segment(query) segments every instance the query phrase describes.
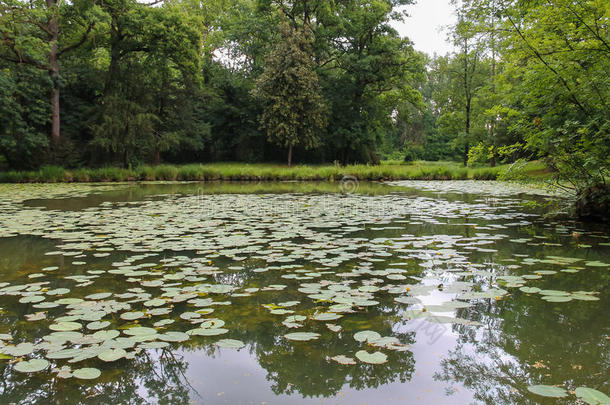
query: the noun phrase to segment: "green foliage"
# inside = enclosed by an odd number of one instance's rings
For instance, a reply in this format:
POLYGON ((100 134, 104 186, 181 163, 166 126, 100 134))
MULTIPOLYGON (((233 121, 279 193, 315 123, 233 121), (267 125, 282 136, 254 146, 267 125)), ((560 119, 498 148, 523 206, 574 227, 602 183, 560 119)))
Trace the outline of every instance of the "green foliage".
POLYGON ((20 70, 11 70, 0 65, 0 154, 4 156, 10 167, 20 169, 34 168, 45 162, 41 157, 49 144, 47 138, 43 131, 48 120, 48 106, 38 98, 39 94, 46 91, 48 84, 43 76, 34 69, 25 66, 20 70))
POLYGON ((254 95, 260 100, 263 107, 261 118, 261 124, 270 140, 279 146, 288 148, 288 165, 291 165, 293 148, 298 145, 302 146, 306 149, 311 149, 318 145, 321 133, 326 125, 326 110, 314 64, 310 42, 304 30, 291 28, 287 22, 282 22, 280 28, 281 37, 276 45, 267 58, 264 71, 257 80, 254 95))
POLYGON ((494 146, 489 146, 481 142, 475 146, 471 148, 468 152, 468 166, 471 167, 488 163, 493 155, 494 153, 494 146))
MULTIPOLYGON (((391 161, 376 165, 298 165, 289 167, 285 165, 271 164, 216 163, 204 164, 139 166, 133 168, 111 167, 104 167, 93 169, 66 169, 54 166, 47 166, 38 171, 20 172, 14 171, 0 172, 0 182, 18 183, 23 182, 82 182, 165 181, 214 181, 218 180, 261 181, 283 181, 287 180, 310 181, 339 181, 348 175, 360 180, 444 180, 481 179, 492 180, 500 176, 511 166, 505 165, 492 168, 465 168, 460 163, 450 162, 435 162, 417 161, 406 164, 399 161, 391 161)), ((532 172, 538 172, 542 166, 538 164, 525 164, 524 174, 531 176, 532 172)))

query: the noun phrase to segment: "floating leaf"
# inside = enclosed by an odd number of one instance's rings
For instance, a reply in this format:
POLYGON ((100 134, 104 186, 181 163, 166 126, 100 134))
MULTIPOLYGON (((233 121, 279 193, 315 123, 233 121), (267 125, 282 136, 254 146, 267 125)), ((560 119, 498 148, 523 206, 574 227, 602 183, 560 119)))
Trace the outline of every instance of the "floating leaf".
POLYGON ((216 343, 217 346, 224 348, 228 348, 239 349, 245 346, 245 345, 242 341, 233 339, 222 339, 217 342, 216 343))
POLYGON ((137 326, 138 327, 134 327, 124 330, 123 333, 124 333, 131 336, 139 336, 154 335, 158 333, 155 329, 147 327, 137 326))
POLYGON ((73 331, 78 330, 82 328, 82 324, 75 322, 58 322, 60 323, 52 324, 48 328, 54 331, 73 331))
POLYGON ((370 343, 376 340, 377 339, 381 338, 381 335, 375 331, 365 330, 366 331, 361 331, 354 334, 354 339, 359 342, 366 342, 370 343))
POLYGON ((87 329, 92 330, 98 330, 103 329, 109 326, 111 322, 107 321, 95 321, 86 325, 87 329))
POLYGON ((116 349, 111 349, 101 352, 97 357, 101 360, 107 362, 112 362, 125 357, 127 353, 124 349, 118 348, 116 349))
POLYGON ((575 395, 582 400, 587 403, 591 405, 610 405, 610 398, 604 393, 594 389, 585 387, 579 387, 575 389, 575 395))
POLYGON ((313 319, 315 320, 322 321, 329 321, 338 319, 342 317, 342 315, 334 313, 319 313, 315 315, 314 315, 313 319))
POLYGON ((49 362, 44 359, 33 359, 28 361, 22 361, 15 364, 14 369, 20 372, 27 373, 38 372, 43 370, 49 366, 49 362))
POLYGON ((306 341, 318 339, 321 335, 317 333, 307 332, 296 332, 292 333, 289 333, 283 336, 287 339, 297 341, 306 341))
POLYGON ((127 312, 120 315, 120 318, 126 320, 134 320, 139 319, 145 316, 145 315, 143 312, 139 311, 135 311, 133 312, 127 312))
POLYGON ((189 335, 185 333, 177 331, 171 331, 161 334, 159 334, 157 338, 160 340, 168 342, 181 342, 185 341, 189 339, 189 335))
POLYGON ((75 378, 82 379, 94 379, 98 378, 101 374, 101 370, 94 368, 83 368, 75 370, 72 373, 75 378))
POLYGON ((200 328, 196 329, 193 329, 189 331, 185 332, 190 335, 205 336, 214 336, 224 334, 228 332, 228 329, 220 328, 200 328))
POLYGON ((360 361, 371 364, 381 364, 387 362, 387 356, 383 353, 379 352, 369 353, 365 350, 361 350, 356 353, 356 356, 360 361))
POLYGON ((525 293, 537 293, 541 291, 540 288, 535 287, 531 287, 523 286, 525 287, 520 287, 519 290, 525 293))
POLYGON ((565 389, 553 386, 547 385, 533 385, 526 388, 533 393, 542 396, 549 397, 560 398, 564 397, 568 395, 567 391, 565 389))
POLYGON ((86 299, 93 300, 102 300, 111 296, 112 296, 112 293, 108 292, 103 292, 105 293, 98 293, 89 295, 85 297, 86 299))
POLYGON ((332 360, 341 364, 346 365, 352 365, 356 364, 356 362, 353 358, 347 357, 343 355, 338 355, 330 358, 332 360))
POLYGON ((3 349, 3 353, 17 357, 29 355, 35 351, 35 345, 31 343, 27 342, 22 342, 15 346, 8 346, 3 349))

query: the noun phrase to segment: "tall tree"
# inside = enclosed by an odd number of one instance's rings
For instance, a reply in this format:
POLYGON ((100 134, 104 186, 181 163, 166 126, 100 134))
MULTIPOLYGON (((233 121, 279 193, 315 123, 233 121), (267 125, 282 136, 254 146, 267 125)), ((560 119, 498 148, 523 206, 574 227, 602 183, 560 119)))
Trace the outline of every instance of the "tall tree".
POLYGON ((56 0, 51 0, 24 2, 17 0, 0 0, 0 59, 18 64, 26 64, 48 72, 51 84, 49 95, 49 100, 51 107, 51 138, 56 145, 60 139, 60 59, 67 53, 82 45, 88 38, 98 19, 98 11, 94 1, 76 2, 62 5, 56 0))
POLYGON ((266 59, 265 70, 257 80, 254 93, 261 101, 263 105, 263 112, 261 118, 261 124, 270 140, 280 146, 287 148, 287 163, 290 167, 292 163, 293 147, 302 146, 306 149, 311 149, 319 143, 320 135, 326 125, 326 109, 319 84, 312 55, 311 45, 306 33, 302 29, 295 28, 284 21, 280 27, 281 38, 266 59))

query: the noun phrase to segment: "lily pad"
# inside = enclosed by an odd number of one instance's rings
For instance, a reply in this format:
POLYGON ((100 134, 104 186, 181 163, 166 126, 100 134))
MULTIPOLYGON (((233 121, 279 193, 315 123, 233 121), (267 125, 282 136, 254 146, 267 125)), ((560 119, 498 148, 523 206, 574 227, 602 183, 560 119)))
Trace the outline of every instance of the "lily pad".
POLYGON ((97 356, 100 360, 107 362, 112 362, 122 358, 124 358, 127 353, 124 349, 118 348, 116 349, 110 349, 105 351, 101 353, 97 356))
POLYGON ((98 330, 103 329, 109 326, 111 322, 107 321, 95 321, 86 325, 87 329, 92 330, 98 330))
POLYGON ((292 333, 289 333, 283 336, 287 339, 297 341, 308 341, 318 339, 321 335, 317 333, 307 332, 296 332, 292 333))
POLYGON ((218 346, 224 348, 228 348, 239 349, 245 346, 245 345, 242 341, 233 339, 223 339, 216 342, 217 347, 218 346))
POLYGON ((332 360, 343 365, 352 365, 356 364, 356 361, 352 358, 348 357, 344 355, 338 355, 330 358, 332 360))
POLYGON ((31 359, 33 360, 19 362, 15 364, 14 369, 20 372, 27 373, 38 372, 43 370, 49 366, 49 362, 44 359, 31 359))
POLYGON ((324 321, 329 321, 338 319, 342 317, 342 315, 334 313, 321 313, 314 315, 313 319, 315 320, 324 321))
POLYGON ((185 341, 189 339, 189 335, 185 333, 177 331, 171 331, 161 334, 158 335, 158 339, 163 341, 170 342, 181 342, 185 341))
POLYGON ((568 394, 566 390, 562 388, 548 385, 533 385, 526 388, 533 393, 540 396, 558 398, 566 397, 568 394))
POLYGON ((379 352, 369 353, 365 350, 361 350, 356 353, 356 356, 360 361, 371 364, 382 364, 387 362, 387 356, 383 353, 379 352))
POLYGON ((585 387, 579 387, 575 389, 575 395, 582 400, 587 403, 591 405, 606 405, 610 404, 610 398, 604 393, 594 389, 585 387))
POLYGON ((60 323, 52 324, 48 328, 54 331, 73 331, 77 330, 82 329, 82 325, 80 323, 74 322, 58 322, 60 323))
POLYGON ((381 335, 375 331, 365 330, 366 331, 361 331, 354 334, 354 339, 359 342, 366 342, 370 343, 382 337, 381 336, 381 335))
POLYGON ((75 370, 72 373, 75 378, 82 379, 88 379, 88 380, 97 378, 101 375, 101 371, 99 369, 93 368, 83 368, 75 370))

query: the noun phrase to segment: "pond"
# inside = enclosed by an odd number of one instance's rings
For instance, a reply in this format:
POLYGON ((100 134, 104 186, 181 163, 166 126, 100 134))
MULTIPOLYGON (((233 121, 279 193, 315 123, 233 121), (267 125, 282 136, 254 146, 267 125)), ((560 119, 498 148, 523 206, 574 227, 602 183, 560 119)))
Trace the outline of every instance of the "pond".
POLYGON ((610 300, 609 291, 610 236, 606 227, 546 218, 562 198, 545 191, 492 182, 431 182, 359 183, 354 180, 340 183, 203 183, 0 185, 0 365, 2 372, 0 403, 187 404, 384 404, 400 403, 451 404, 606 403, 609 393, 610 300))

